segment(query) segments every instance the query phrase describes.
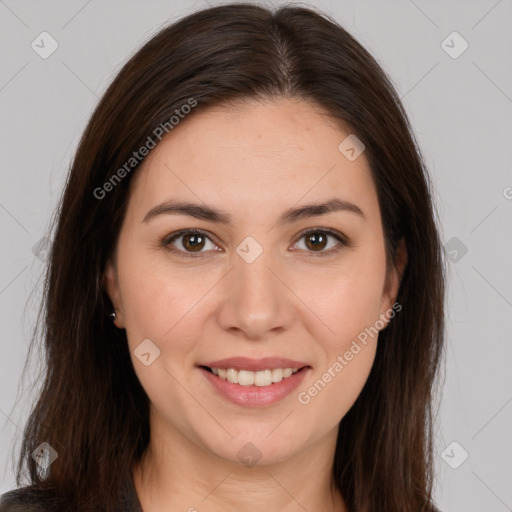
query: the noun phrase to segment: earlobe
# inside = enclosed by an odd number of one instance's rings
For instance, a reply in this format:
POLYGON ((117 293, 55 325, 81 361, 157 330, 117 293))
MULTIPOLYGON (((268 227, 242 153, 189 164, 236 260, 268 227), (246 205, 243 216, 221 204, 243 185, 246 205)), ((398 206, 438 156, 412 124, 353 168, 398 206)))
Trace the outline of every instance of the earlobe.
POLYGON ((386 310, 380 312, 385 315, 387 311, 391 310, 396 301, 401 282, 407 265, 408 258, 407 249, 405 241, 405 237, 402 237, 397 245, 394 263, 389 270, 386 280, 386 285, 384 290, 382 303, 385 309, 386 310))
POLYGON ((403 274, 404 276, 405 269, 407 265, 408 259, 407 247, 405 241, 405 237, 402 236, 397 246, 396 253, 395 264, 398 274, 399 274, 398 279, 398 284, 395 296, 398 292, 398 290, 403 274))
POLYGON ((118 283, 117 273, 114 265, 110 260, 106 265, 102 280, 103 285, 114 307, 113 315, 111 317, 115 326, 119 328, 124 328, 122 305, 118 283))

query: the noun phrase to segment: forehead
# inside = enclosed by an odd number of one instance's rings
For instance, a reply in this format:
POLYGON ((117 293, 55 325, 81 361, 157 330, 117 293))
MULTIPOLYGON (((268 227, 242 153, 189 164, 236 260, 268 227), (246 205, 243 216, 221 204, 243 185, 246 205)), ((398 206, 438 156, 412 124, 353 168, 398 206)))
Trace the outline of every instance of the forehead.
POLYGON ((145 203, 150 204, 173 197, 213 200, 219 206, 226 202, 243 200, 248 205, 261 207, 263 202, 288 204, 298 202, 304 195, 307 200, 321 200, 338 193, 348 200, 358 199, 366 210, 375 210, 377 199, 373 181, 364 152, 352 162, 340 151, 339 146, 352 132, 342 121, 334 119, 313 103, 292 99, 282 99, 270 101, 245 101, 199 110, 181 120, 145 159, 134 177, 132 194, 144 195, 145 203))

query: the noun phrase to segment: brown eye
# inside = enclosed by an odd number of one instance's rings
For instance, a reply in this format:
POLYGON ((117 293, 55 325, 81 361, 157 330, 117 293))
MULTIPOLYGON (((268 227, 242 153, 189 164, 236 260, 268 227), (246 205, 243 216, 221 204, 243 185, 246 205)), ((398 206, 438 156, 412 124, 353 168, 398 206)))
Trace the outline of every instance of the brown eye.
MULTIPOLYGON (((185 256, 200 256, 203 252, 218 251, 217 247, 206 234, 201 231, 193 229, 187 229, 171 234, 162 240, 162 246, 175 253, 185 256), (209 248, 207 244, 211 244, 209 248)), ((335 231, 328 229, 311 228, 311 229, 303 233, 296 245, 305 240, 304 247, 298 247, 310 255, 319 256, 327 256, 337 252, 344 246, 350 246, 343 236, 335 231)))
POLYGON ((200 251, 204 247, 205 241, 205 236, 196 234, 192 234, 183 236, 182 244, 185 249, 189 251, 195 252, 200 251))
POLYGON ((171 235, 162 240, 162 245, 171 251, 186 256, 198 256, 210 249, 216 250, 216 246, 207 235, 200 231, 192 229, 187 230, 182 230, 171 235), (209 243, 211 247, 207 247, 209 243))
POLYGON ((326 249, 327 241, 327 237, 325 233, 321 232, 315 232, 317 233, 308 234, 305 238, 306 242, 306 246, 313 251, 326 249))
POLYGON ((343 246, 347 246, 349 245, 342 235, 333 230, 327 229, 312 228, 301 234, 302 236, 296 244, 299 248, 304 250, 311 255, 318 256, 330 255, 340 250, 343 246), (303 239, 304 241, 304 248, 299 246, 303 239))

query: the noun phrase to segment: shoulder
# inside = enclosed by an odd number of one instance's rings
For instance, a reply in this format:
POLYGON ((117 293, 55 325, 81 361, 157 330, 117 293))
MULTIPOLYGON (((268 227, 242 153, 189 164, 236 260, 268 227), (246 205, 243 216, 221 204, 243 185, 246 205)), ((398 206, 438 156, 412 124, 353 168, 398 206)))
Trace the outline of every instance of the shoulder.
MULTIPOLYGON (((16 489, 0 495, 0 512, 69 512, 69 507, 63 501, 57 497, 54 489, 44 489, 35 485, 30 485, 16 489)), ((116 504, 115 510, 121 512, 142 512, 142 508, 138 499, 132 478, 127 478, 122 483, 119 503, 116 504)))
POLYGON ((42 490, 31 486, 29 486, 10 491, 0 496, 0 512, 45 512, 55 510, 54 503, 42 490))

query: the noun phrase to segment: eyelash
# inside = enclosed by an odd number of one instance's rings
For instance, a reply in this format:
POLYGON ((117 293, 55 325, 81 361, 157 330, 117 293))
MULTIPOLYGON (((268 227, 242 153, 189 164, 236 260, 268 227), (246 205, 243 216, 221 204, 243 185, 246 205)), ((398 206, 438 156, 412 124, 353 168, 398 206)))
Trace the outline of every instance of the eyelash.
MULTIPOLYGON (((307 235, 319 233, 329 235, 336 239, 341 244, 336 248, 332 248, 327 251, 306 251, 309 253, 308 257, 322 257, 331 255, 340 251, 344 247, 350 247, 350 245, 346 238, 336 231, 328 228, 308 228, 307 230, 303 231, 294 245, 307 235)), ((190 235, 198 235, 203 236, 214 243, 206 233, 200 230, 193 228, 178 231, 167 236, 161 241, 161 245, 166 249, 181 256, 195 258, 201 256, 202 252, 195 253, 179 250, 173 247, 172 244, 175 240, 183 236, 190 235)))

